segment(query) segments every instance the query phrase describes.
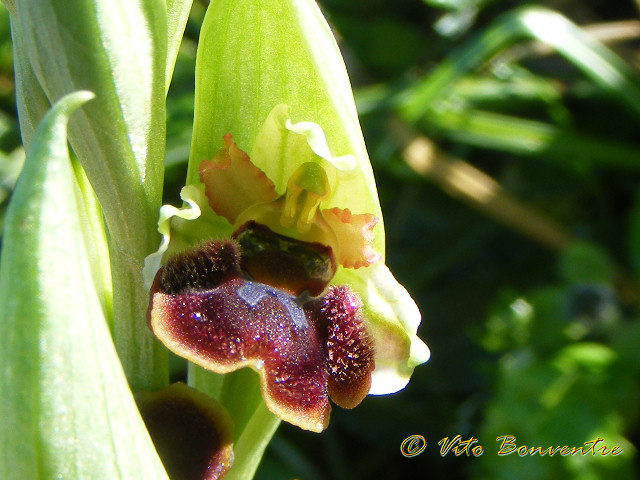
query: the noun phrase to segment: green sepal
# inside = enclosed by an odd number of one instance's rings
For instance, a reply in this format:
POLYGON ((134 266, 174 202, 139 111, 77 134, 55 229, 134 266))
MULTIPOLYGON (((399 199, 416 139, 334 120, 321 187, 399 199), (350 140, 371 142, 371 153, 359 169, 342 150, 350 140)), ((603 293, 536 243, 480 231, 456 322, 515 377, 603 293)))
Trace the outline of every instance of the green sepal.
MULTIPOLYGON (((270 113, 277 105, 287 105, 290 123, 311 122, 319 124, 334 157, 352 155, 355 159, 354 169, 341 173, 326 207, 348 208, 354 213, 370 213, 381 219, 381 214, 374 177, 364 142, 346 69, 334 38, 316 3, 312 1, 262 0, 221 0, 207 10, 201 33, 197 55, 194 126, 187 184, 197 184, 199 180, 197 170, 201 161, 212 157, 223 144, 223 135, 230 132, 239 148, 252 154, 257 145, 258 137, 270 113)), ((290 175, 309 158, 289 155, 274 156, 255 162, 274 183, 278 192, 283 193, 290 175)), ((384 256, 384 230, 381 220, 376 227, 376 249, 384 256)))

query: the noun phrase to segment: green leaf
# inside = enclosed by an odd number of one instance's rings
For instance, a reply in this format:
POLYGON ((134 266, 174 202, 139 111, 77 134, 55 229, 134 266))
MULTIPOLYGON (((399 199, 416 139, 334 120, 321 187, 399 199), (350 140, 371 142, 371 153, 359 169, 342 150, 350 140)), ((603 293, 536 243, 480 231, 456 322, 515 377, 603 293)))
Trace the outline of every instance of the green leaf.
POLYGON ((24 163, 25 154, 23 148, 19 148, 8 154, 0 152, 0 239, 2 232, 2 226, 6 208, 9 199, 24 163))
POLYGON ((28 149, 38 124, 51 106, 29 63, 24 52, 24 42, 22 37, 18 32, 16 17, 12 15, 10 19, 12 35, 12 50, 14 62, 15 88, 16 100, 22 140, 24 148, 28 149))
POLYGON ((82 234, 92 248, 87 248, 92 274, 92 280, 100 297, 103 308, 105 318, 110 329, 113 330, 113 293, 109 251, 107 237, 103 220, 102 210, 84 172, 76 159, 72 159, 72 165, 80 192, 82 196, 79 213, 84 221, 80 223, 83 229, 82 234))
POLYGON ((458 142, 499 150, 532 157, 553 159, 557 164, 575 169, 578 164, 582 168, 593 165, 608 168, 638 170, 640 166, 638 160, 640 150, 633 145, 585 134, 569 129, 562 129, 552 124, 505 115, 476 110, 464 111, 448 110, 430 114, 428 128, 435 126, 438 132, 458 142))
POLYGON ((165 79, 166 91, 168 91, 179 50, 184 32, 191 8, 193 0, 167 0, 167 27, 168 32, 167 39, 167 57, 165 79))
MULTIPOLYGON (((147 294, 143 286, 141 274, 143 258, 155 248, 158 240, 155 225, 162 192, 165 131, 165 77, 167 70, 167 6, 164 0, 120 0, 109 2, 94 0, 24 0, 16 2, 12 25, 12 36, 19 46, 14 50, 19 67, 18 88, 22 113, 29 117, 20 119, 26 133, 42 113, 43 95, 50 104, 71 91, 86 89, 96 93, 96 99, 70 121, 69 140, 100 202, 109 233, 114 291, 114 340, 131 384, 137 389, 159 387, 167 383, 167 362, 165 353, 154 340, 144 321, 147 304, 147 294), (37 93, 32 101, 31 92, 37 93)), ((177 36, 177 26, 173 31, 173 39, 177 36)))
POLYGON ((167 478, 140 417, 110 337, 99 292, 94 284, 93 244, 94 236, 85 222, 86 206, 69 159, 66 137, 67 120, 73 111, 93 96, 90 92, 78 92, 62 99, 44 119, 33 138, 24 169, 18 181, 7 215, 0 268, 0 307, 2 332, 0 336, 0 407, 3 423, 0 432, 0 478, 12 479, 90 478, 94 479, 167 478))
POLYGON ((23 0, 17 3, 17 12, 13 24, 15 37, 20 37, 23 47, 21 61, 29 64, 50 102, 79 87, 96 92, 96 100, 70 123, 70 141, 89 177, 103 206, 111 233, 120 238, 126 238, 134 234, 126 231, 130 225, 120 217, 137 201, 149 209, 148 219, 153 225, 162 182, 162 176, 166 50, 166 7, 163 0, 102 2, 90 0, 73 0, 69 2, 23 0))

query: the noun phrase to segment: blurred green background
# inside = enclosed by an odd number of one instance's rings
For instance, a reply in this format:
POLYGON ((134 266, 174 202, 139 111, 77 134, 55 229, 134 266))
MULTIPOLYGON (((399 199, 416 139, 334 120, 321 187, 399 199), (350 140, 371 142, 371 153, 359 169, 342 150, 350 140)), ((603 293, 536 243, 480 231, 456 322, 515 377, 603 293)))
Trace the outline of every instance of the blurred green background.
MULTIPOLYGON (((419 334, 431 348, 432 360, 417 368, 409 387, 394 396, 369 397, 352 412, 334 408, 329 429, 319 436, 282 423, 257 474, 258 479, 396 479, 417 478, 448 479, 634 479, 640 470, 638 416, 640 401, 640 289, 640 26, 638 4, 630 0, 564 0, 532 2, 510 0, 326 0, 319 2, 339 40, 350 73, 385 216, 388 265, 415 298, 424 316, 419 334), (618 444, 624 451, 618 456, 497 456, 499 435, 514 435, 518 446, 579 446, 600 436, 608 448, 618 444), (485 452, 479 457, 440 455, 440 439, 477 437, 485 452), (416 433, 429 442, 424 452, 410 459, 401 456, 400 443, 416 433)), ((175 203, 185 178, 193 110, 193 75, 197 38, 207 1, 195 1, 168 98, 166 202, 175 203)), ((8 18, 4 10, 0 22, 0 223, 23 159, 15 111, 8 18)), ((182 376, 183 363, 175 361, 175 378, 182 376)))

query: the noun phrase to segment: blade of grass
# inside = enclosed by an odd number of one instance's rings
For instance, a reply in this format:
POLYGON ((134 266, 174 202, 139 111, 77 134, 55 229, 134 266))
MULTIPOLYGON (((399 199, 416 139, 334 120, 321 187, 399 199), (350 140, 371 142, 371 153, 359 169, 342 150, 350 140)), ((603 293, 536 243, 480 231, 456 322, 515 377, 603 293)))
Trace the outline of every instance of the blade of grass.
POLYGON ((401 146, 403 158, 412 170, 433 182, 450 195, 461 200, 492 218, 549 248, 560 251, 569 244, 571 237, 564 227, 536 209, 506 192, 497 181, 464 161, 444 153, 426 137, 414 134, 399 122, 393 122, 390 127, 401 146))
POLYGON ((640 150, 630 145, 625 145, 611 140, 594 138, 578 133, 556 127, 550 124, 503 115, 479 111, 443 111, 431 116, 428 128, 434 128, 450 138, 463 143, 509 152, 520 155, 545 157, 550 158, 574 168, 579 161, 581 168, 593 164, 604 167, 632 170, 640 169, 640 150))
POLYGON ((445 98, 451 87, 466 74, 475 70, 498 53, 514 44, 522 38, 533 38, 551 47, 581 71, 595 83, 615 97, 636 116, 640 119, 640 80, 636 72, 614 53, 560 14, 544 8, 527 6, 511 12, 500 18, 480 35, 470 40, 444 61, 420 83, 415 88, 405 99, 402 114, 407 121, 414 123, 435 105, 440 98, 445 98))

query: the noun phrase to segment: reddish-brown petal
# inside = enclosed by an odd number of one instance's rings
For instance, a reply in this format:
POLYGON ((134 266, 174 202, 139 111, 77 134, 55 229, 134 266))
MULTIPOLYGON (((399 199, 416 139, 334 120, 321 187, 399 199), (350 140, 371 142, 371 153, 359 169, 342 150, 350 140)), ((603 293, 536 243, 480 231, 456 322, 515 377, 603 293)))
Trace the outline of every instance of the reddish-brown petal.
POLYGON ((355 215, 348 209, 339 209, 338 207, 322 211, 322 215, 334 231, 338 241, 339 248, 338 259, 338 263, 347 268, 357 268, 370 265, 382 259, 381 256, 374 248, 372 244, 374 240, 373 229, 378 220, 373 214, 359 214, 355 215))
POLYGON ((233 439, 231 419, 225 409, 214 400, 182 383, 177 383, 160 391, 151 393, 143 392, 136 394, 136 399, 147 428, 170 479, 190 479, 213 480, 222 478, 233 462, 233 439))
POLYGON ((253 205, 274 200, 278 197, 274 185, 264 172, 253 164, 246 153, 241 150, 233 143, 231 134, 225 134, 224 139, 225 146, 210 160, 203 160, 199 167, 200 180, 205 186, 205 193, 212 209, 218 214, 226 218, 233 225, 238 215, 247 208, 253 205))
POLYGON ((363 319, 361 301, 347 286, 332 286, 320 300, 320 315, 328 324, 327 345, 329 380, 328 386, 330 399, 342 408, 352 408, 358 405, 369 392, 371 385, 371 373, 375 367, 373 346, 368 336, 363 319))
POLYGON ((150 326, 158 338, 173 352, 205 368, 218 373, 225 373, 249 366, 259 373, 263 397, 270 410, 284 420, 306 429, 319 432, 327 426, 330 409, 328 401, 325 350, 315 322, 308 322, 305 313, 288 294, 265 285, 240 279, 233 279, 213 289, 187 292, 177 295, 169 295, 158 291, 153 293, 150 314, 150 326))

